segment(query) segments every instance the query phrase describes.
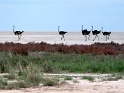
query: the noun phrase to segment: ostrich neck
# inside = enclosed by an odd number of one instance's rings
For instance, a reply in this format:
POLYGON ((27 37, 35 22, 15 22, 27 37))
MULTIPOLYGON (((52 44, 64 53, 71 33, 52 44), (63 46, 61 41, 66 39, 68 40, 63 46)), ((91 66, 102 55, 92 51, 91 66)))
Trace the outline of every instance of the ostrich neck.
POLYGON ((58 33, 59 31, 59 26, 58 28, 58 33))
POLYGON ((82 32, 83 30, 83 24, 82 26, 82 32))
POLYGON ((90 27, 92 27, 91 31, 93 31, 93 26, 90 27))
POLYGON ((13 28, 13 32, 16 32, 14 30, 14 26, 13 28))
POLYGON ((101 31, 103 32, 103 27, 101 27, 101 31))

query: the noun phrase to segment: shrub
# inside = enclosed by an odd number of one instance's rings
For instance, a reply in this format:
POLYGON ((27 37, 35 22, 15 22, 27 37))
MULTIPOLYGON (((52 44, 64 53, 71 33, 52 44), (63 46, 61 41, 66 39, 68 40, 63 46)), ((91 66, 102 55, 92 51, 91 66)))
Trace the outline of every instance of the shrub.
POLYGON ((31 75, 27 77, 26 76, 25 82, 30 86, 38 86, 41 82, 42 79, 41 76, 37 75, 31 75))
POLYGON ((13 80, 17 77, 13 74, 8 74, 10 75, 4 75, 4 78, 6 78, 10 80, 13 80))
POLYGON ((72 77, 70 76, 65 76, 64 79, 67 80, 72 80, 72 77))
POLYGON ((85 79, 90 81, 94 81, 95 78, 92 76, 83 76, 82 79, 85 79))
POLYGON ((44 86, 53 86, 57 85, 59 81, 57 80, 59 79, 53 78, 43 78, 42 82, 44 86))
POLYGON ((2 79, 0 79, 0 89, 5 89, 7 85, 7 82, 2 79))
POLYGON ((56 68, 54 64, 53 66, 53 61, 52 63, 49 59, 48 61, 45 61, 42 65, 42 71, 48 73, 55 73, 57 69, 56 70, 57 66, 56 68))
POLYGON ((44 42, 38 43, 31 42, 26 44, 17 43, 9 42, 11 43, 5 42, 7 43, 0 43, 0 51, 10 51, 14 53, 14 54, 27 55, 28 55, 29 52, 37 52, 35 51, 39 52, 43 51, 48 52, 52 52, 67 53, 72 53, 81 54, 88 53, 99 54, 112 55, 123 54, 124 52, 124 44, 118 44, 113 42, 109 43, 97 43, 90 45, 72 45, 56 44, 48 44, 44 42))

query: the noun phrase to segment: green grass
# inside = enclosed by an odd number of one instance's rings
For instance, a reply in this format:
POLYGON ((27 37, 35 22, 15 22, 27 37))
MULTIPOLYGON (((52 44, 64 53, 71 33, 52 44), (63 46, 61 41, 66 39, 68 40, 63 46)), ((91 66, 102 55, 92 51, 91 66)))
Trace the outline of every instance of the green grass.
POLYGON ((12 74, 8 74, 10 75, 4 75, 4 78, 7 78, 8 80, 12 80, 16 79, 16 75, 12 74))
POLYGON ((124 78, 123 75, 124 77, 124 73, 117 73, 113 74, 108 77, 102 79, 102 81, 116 81, 124 78))
MULTIPOLYGON (((14 54, 10 52, 0 52, 0 72, 3 73, 10 73, 10 75, 4 77, 11 80, 15 79, 19 82, 12 84, 8 84, 5 82, 1 80, 0 81, 0 88, 11 89, 13 88, 26 87, 38 86, 41 82, 44 85, 52 86, 58 84, 58 83, 59 82, 54 79, 44 79, 42 73, 123 73, 124 71, 124 54, 116 55, 105 55, 87 54, 67 54, 57 53, 39 52, 31 52, 27 55, 23 56, 18 54, 14 54)), ((93 78, 88 77, 85 78, 93 80, 91 79, 93 78)), ((68 79, 72 79, 69 77, 65 78, 68 79)), ((113 79, 114 78, 108 78, 108 80, 111 79, 113 79)), ((119 78, 121 77, 116 77, 119 78)))
POLYGON ((90 81, 94 81, 95 78, 92 76, 83 76, 82 79, 85 79, 90 81))
POLYGON ((64 76, 64 80, 71 80, 74 79, 70 76, 64 76))
POLYGON ((77 54, 66 54, 54 53, 40 52, 30 53, 29 55, 25 56, 11 54, 11 56, 10 57, 9 53, 4 52, 0 53, 0 72, 9 72, 12 70, 13 72, 13 70, 18 72, 24 70, 22 69, 26 69, 29 65, 34 65, 37 71, 38 69, 40 72, 51 73, 61 73, 65 72, 82 73, 113 73, 124 72, 124 54, 119 55, 115 56, 109 55, 102 55, 84 54, 83 55, 77 54))
POLYGON ((46 86, 53 86, 58 85, 59 81, 57 78, 52 78, 48 77, 50 78, 46 77, 48 78, 43 78, 42 81, 43 85, 46 86))

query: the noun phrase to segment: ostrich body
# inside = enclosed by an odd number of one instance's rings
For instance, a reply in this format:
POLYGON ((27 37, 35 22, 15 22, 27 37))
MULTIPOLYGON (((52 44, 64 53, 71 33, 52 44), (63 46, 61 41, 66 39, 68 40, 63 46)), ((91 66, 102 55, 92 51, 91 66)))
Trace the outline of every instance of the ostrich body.
POLYGON ((82 35, 85 35, 85 39, 86 37, 85 41, 87 41, 87 34, 89 36, 88 40, 90 40, 90 35, 89 35, 91 31, 87 31, 87 29, 84 29, 83 31, 83 24, 82 27, 82 35))
POLYGON ((102 28, 102 32, 105 37, 106 35, 106 41, 109 39, 111 32, 106 32, 108 31, 103 32, 103 27, 100 28, 102 28))
POLYGON ((15 26, 13 26, 13 29, 14 34, 18 36, 18 42, 21 38, 22 34, 24 31, 14 31, 15 30, 15 26))
POLYGON ((61 41, 63 38, 65 41, 64 35, 68 32, 64 31, 59 31, 59 27, 60 28, 58 25, 58 29, 59 35, 62 35, 61 41))
POLYGON ((95 39, 94 37, 93 42, 96 38, 97 36, 99 41, 100 41, 98 34, 100 34, 101 30, 100 31, 96 30, 93 31, 93 26, 91 26, 92 28, 92 34, 95 35, 95 39))

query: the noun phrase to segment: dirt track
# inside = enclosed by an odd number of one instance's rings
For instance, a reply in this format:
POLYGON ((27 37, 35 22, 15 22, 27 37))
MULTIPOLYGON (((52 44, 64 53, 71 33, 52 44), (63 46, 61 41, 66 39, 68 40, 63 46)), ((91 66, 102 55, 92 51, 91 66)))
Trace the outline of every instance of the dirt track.
POLYGON ((43 87, 43 86, 36 88, 30 88, 18 90, 0 90, 0 93, 124 93, 124 80, 115 81, 99 82, 92 82, 81 80, 83 81, 78 82, 80 83, 72 84, 67 84, 51 87, 43 87))
MULTIPOLYGON (((49 87, 50 86, 45 86, 41 85, 35 88, 28 88, 17 90, 0 90, 0 93, 124 93, 124 78, 123 80, 111 81, 99 81, 99 80, 92 82, 84 79, 80 79, 79 77, 84 75, 87 76, 92 76, 97 78, 100 77, 104 78, 105 77, 110 76, 110 74, 62 74, 61 76, 67 76, 67 75, 70 76, 74 77, 73 80, 67 80, 65 84, 63 84, 55 86, 49 87), (72 81, 75 79, 78 81, 76 82, 72 81)), ((44 75, 51 76, 58 76, 58 75, 60 76, 59 74, 46 74, 44 75)))

